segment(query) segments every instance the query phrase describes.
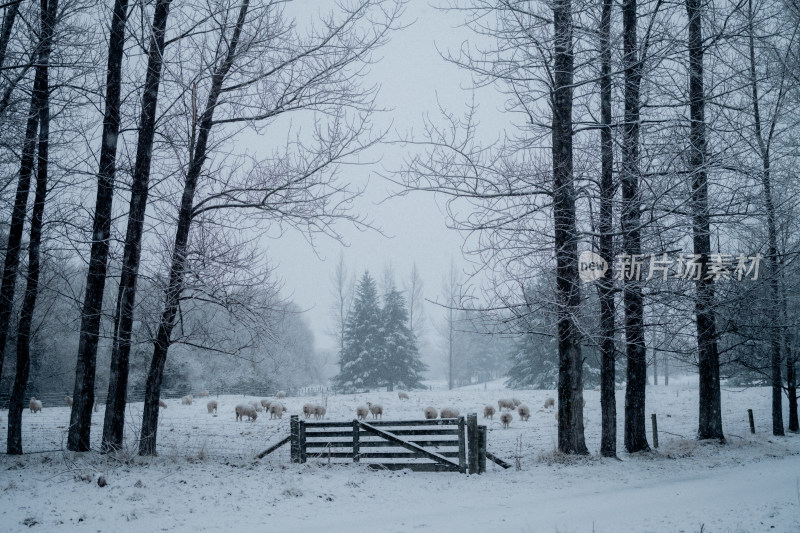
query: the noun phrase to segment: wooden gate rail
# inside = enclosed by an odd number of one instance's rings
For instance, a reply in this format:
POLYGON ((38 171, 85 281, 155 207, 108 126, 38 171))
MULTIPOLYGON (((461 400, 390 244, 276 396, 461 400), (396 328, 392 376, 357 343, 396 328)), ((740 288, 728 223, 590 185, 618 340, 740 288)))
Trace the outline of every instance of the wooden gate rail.
POLYGON ((329 462, 347 460, 357 463, 366 458, 370 467, 394 470, 407 468, 416 471, 433 471, 481 473, 485 472, 487 458, 505 468, 510 466, 486 450, 486 426, 477 426, 477 414, 471 412, 466 419, 462 417, 449 419, 385 421, 381 420, 340 422, 307 422, 292 414, 290 436, 263 453, 259 458, 284 444, 288 439, 291 443, 291 462, 306 463, 308 456, 326 458, 329 462), (397 458, 408 462, 391 462, 397 458), (395 448, 388 451, 382 448, 395 448))

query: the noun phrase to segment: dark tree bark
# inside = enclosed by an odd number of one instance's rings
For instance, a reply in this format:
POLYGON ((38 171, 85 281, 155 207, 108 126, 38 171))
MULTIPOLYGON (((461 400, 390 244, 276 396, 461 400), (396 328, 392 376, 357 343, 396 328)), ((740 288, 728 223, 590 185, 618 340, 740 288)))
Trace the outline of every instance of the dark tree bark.
POLYGON ((785 348, 786 360, 787 390, 789 408, 789 419, 788 430, 794 432, 800 431, 800 424, 798 418, 798 404, 797 385, 796 370, 795 368, 796 362, 790 339, 791 334, 785 334, 786 342, 785 348))
POLYGON ((119 131, 121 78, 128 0, 115 0, 109 38, 104 122, 98 176, 98 186, 93 227, 91 252, 85 297, 82 311, 80 335, 73 400, 67 446, 71 451, 88 451, 90 447, 91 416, 94 399, 96 356, 108 257, 118 138, 119 131))
POLYGON ((654 386, 658 385, 658 354, 657 350, 653 350, 653 384, 654 386))
POLYGON ((665 386, 669 386, 669 357, 668 353, 665 352, 664 357, 664 384, 665 386))
POLYGON ((145 456, 158 454, 156 449, 160 392, 167 355, 183 289, 189 233, 193 216, 194 193, 206 158, 208 141, 213 121, 214 111, 222 89, 223 84, 233 64, 249 5, 249 0, 243 0, 233 32, 229 41, 223 29, 220 39, 220 48, 227 42, 227 52, 222 62, 215 67, 211 79, 211 84, 205 108, 199 119, 199 126, 196 138, 192 144, 191 155, 179 212, 178 223, 172 257, 164 307, 154 343, 154 350, 146 385, 145 401, 138 454, 145 456))
POLYGON ((112 352, 108 392, 101 448, 105 452, 120 449, 123 443, 126 398, 129 370, 130 347, 138 272, 140 261, 141 245, 147 201, 159 88, 161 77, 166 27, 171 0, 159 0, 155 6, 147 71, 142 101, 136 158, 134 170, 121 277, 115 314, 115 331, 112 352))
POLYGON ((688 28, 690 131, 690 149, 689 166, 692 182, 691 206, 693 214, 693 239, 694 253, 701 266, 701 277, 695 282, 696 292, 695 307, 699 371, 699 439, 716 439, 724 442, 721 415, 721 401, 719 377, 719 359, 715 318, 713 309, 715 292, 713 279, 705 279, 711 246, 706 163, 705 102, 703 65, 704 45, 702 38, 702 0, 686 0, 688 28))
MULTIPOLYGON (((20 254, 32 174, 36 149, 36 140, 39 122, 40 111, 46 96, 46 69, 37 68, 35 75, 21 157, 20 171, 10 225, 3 270, 2 284, 0 288, 0 378, 2 373, 10 321, 13 309, 20 254)), ((43 36, 40 36, 40 45, 43 36)))
POLYGON ((3 23, 0 35, 0 69, 4 66, 8 46, 16 19, 19 12, 19 7, 23 0, 17 0, 8 6, 3 18, 3 23))
POLYGON ((613 200, 615 193, 613 178, 612 87, 611 62, 611 19, 613 0, 603 0, 600 30, 601 50, 601 75, 600 88, 601 110, 601 164, 599 238, 599 254, 609 267, 598 283, 598 294, 600 303, 601 349, 601 408, 602 414, 601 455, 607 457, 616 457, 617 435, 615 381, 616 370, 615 329, 615 320, 616 308, 613 289, 613 267, 614 260, 613 225, 613 200))
MULTIPOLYGON (((623 128, 621 185, 623 205, 621 219, 624 253, 631 258, 638 258, 641 253, 639 178, 638 158, 639 153, 640 97, 641 67, 637 40, 637 0, 624 0, 622 5, 625 89, 624 103, 625 115, 623 128)), ((624 281, 624 304, 627 368, 626 372, 627 380, 625 399, 625 425, 624 438, 626 450, 630 453, 649 450, 646 434, 645 392, 647 381, 646 349, 644 339, 644 310, 643 295, 640 280, 626 274, 624 281)))
POLYGON ((31 220, 27 282, 17 331, 17 358, 16 373, 9 406, 9 418, 7 440, 7 454, 22 454, 22 442, 21 421, 31 362, 30 357, 30 342, 32 321, 37 298, 40 267, 40 247, 48 179, 49 133, 48 69, 58 0, 41 0, 40 15, 41 21, 40 52, 36 69, 42 71, 42 84, 44 92, 39 109, 39 132, 36 185, 35 196, 31 220))
POLYGON ((581 300, 578 265, 575 195, 573 171, 573 130, 572 113, 574 56, 572 35, 573 31, 571 0, 556 0, 553 5, 554 25, 554 85, 552 93, 552 109, 553 209, 557 280, 559 372, 558 383, 559 409, 558 424, 558 447, 561 452, 573 454, 589 454, 584 440, 582 360, 580 341, 580 334, 576 322, 581 300))

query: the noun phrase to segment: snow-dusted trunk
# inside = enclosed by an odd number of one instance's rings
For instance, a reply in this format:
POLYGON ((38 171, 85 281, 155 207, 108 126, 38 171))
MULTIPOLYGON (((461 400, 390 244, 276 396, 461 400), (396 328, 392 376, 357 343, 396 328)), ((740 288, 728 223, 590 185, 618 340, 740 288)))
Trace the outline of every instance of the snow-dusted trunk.
POLYGON ((693 240, 694 254, 700 258, 702 276, 695 283, 696 295, 695 308, 699 371, 699 417, 698 438, 724 440, 721 417, 721 402, 719 376, 719 360, 714 309, 714 280, 706 278, 705 274, 711 248, 706 161, 705 104, 703 62, 704 46, 702 35, 702 0, 686 0, 688 27, 690 132, 690 146, 689 169, 691 177, 691 205, 693 216, 693 240))
POLYGON ((105 451, 119 449, 123 442, 127 385, 128 381, 130 348, 137 280, 141 253, 141 245, 147 201, 159 88, 161 77, 166 27, 171 0, 158 0, 154 11, 150 49, 139 124, 139 134, 133 178, 121 276, 115 313, 115 331, 112 352, 108 392, 101 449, 105 451))
POLYGON ((616 439, 617 435, 615 381, 615 317, 616 311, 613 287, 613 273, 612 266, 614 262, 613 223, 613 201, 615 189, 613 179, 612 85, 611 64, 611 17, 613 0, 603 0, 600 30, 601 48, 601 71, 600 90, 601 112, 601 164, 599 238, 599 254, 609 267, 598 282, 598 295, 600 303, 601 349, 601 407, 602 415, 601 455, 608 457, 616 457, 616 439))
POLYGON ((49 117, 48 74, 57 5, 57 0, 41 0, 40 11, 41 26, 40 49, 36 72, 43 71, 41 75, 43 92, 39 109, 39 133, 35 196, 31 219, 30 238, 28 248, 28 270, 26 288, 21 309, 16 341, 17 362, 15 378, 10 399, 7 444, 7 454, 22 454, 22 442, 21 421, 30 369, 30 344, 33 316, 37 299, 40 269, 40 249, 43 221, 43 216, 47 191, 49 152, 49 117))
POLYGON ((558 339, 559 361, 558 394, 558 449, 565 453, 588 454, 585 444, 583 421, 583 405, 582 360, 579 331, 576 322, 580 304, 580 289, 578 267, 575 195, 573 171, 573 125, 572 121, 573 91, 573 28, 571 0, 556 0, 553 5, 554 37, 554 86, 552 92, 552 147, 554 239, 556 259, 556 283, 558 310, 558 339))
POLYGON ((214 112, 224 82, 232 66, 249 5, 249 0, 242 0, 237 22, 229 42, 223 26, 219 41, 228 43, 225 59, 214 69, 206 105, 200 118, 197 138, 192 152, 180 206, 176 236, 173 250, 164 308, 158 328, 146 386, 145 401, 139 447, 139 455, 156 455, 156 448, 160 391, 166 359, 171 340, 171 334, 176 322, 180 298, 183 289, 189 233, 191 225, 195 190, 206 158, 208 141, 212 125, 214 112))
POLYGON ((96 198, 89 268, 81 317, 81 325, 73 400, 67 446, 71 451, 88 451, 90 447, 91 418, 94 396, 96 356, 108 257, 116 157, 119 130, 122 63, 124 48, 126 19, 128 11, 128 0, 115 0, 109 36, 105 106, 96 198))
MULTIPOLYGON (((624 0, 622 6, 623 21, 624 100, 624 122, 622 130, 622 163, 621 176, 622 202, 621 227, 623 235, 623 252, 632 260, 641 254, 639 174, 638 161, 639 151, 640 99, 641 65, 637 41, 637 0, 624 0)), ((627 369, 626 367, 625 422, 624 438, 626 450, 630 453, 649 449, 646 435, 645 416, 645 392, 647 381, 646 349, 644 339, 644 307, 641 281, 632 276, 626 275, 624 281, 624 304, 627 369)))

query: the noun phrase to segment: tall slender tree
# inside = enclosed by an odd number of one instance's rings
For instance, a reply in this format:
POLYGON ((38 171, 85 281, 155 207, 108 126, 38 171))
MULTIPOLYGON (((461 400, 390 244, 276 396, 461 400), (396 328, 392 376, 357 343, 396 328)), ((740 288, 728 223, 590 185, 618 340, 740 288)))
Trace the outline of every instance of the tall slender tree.
POLYGON ((73 399, 67 443, 68 449, 74 451, 88 451, 90 447, 91 417, 94 401, 95 375, 98 340, 108 257, 117 152, 120 124, 120 107, 122 76, 122 63, 125 46, 125 30, 128 13, 128 0, 115 0, 108 40, 108 56, 106 74, 105 106, 98 173, 97 178, 98 184, 95 205, 89 267, 81 316, 80 334, 73 399))

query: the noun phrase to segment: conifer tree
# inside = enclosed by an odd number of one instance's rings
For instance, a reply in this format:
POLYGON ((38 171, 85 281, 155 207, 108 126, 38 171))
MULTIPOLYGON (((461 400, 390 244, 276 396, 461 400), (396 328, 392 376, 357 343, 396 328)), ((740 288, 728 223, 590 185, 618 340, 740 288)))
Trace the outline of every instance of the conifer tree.
POLYGON ((421 387, 421 373, 426 370, 426 366, 420 359, 415 334, 408 328, 408 313, 405 297, 392 286, 384 297, 384 306, 382 310, 382 322, 381 379, 390 391, 396 385, 409 389, 421 387))
POLYGON ((362 389, 381 385, 379 377, 381 372, 380 361, 382 339, 381 322, 381 310, 379 306, 376 283, 367 270, 358 283, 351 310, 345 326, 343 347, 339 358, 340 372, 334 379, 337 386, 344 390, 362 389))

